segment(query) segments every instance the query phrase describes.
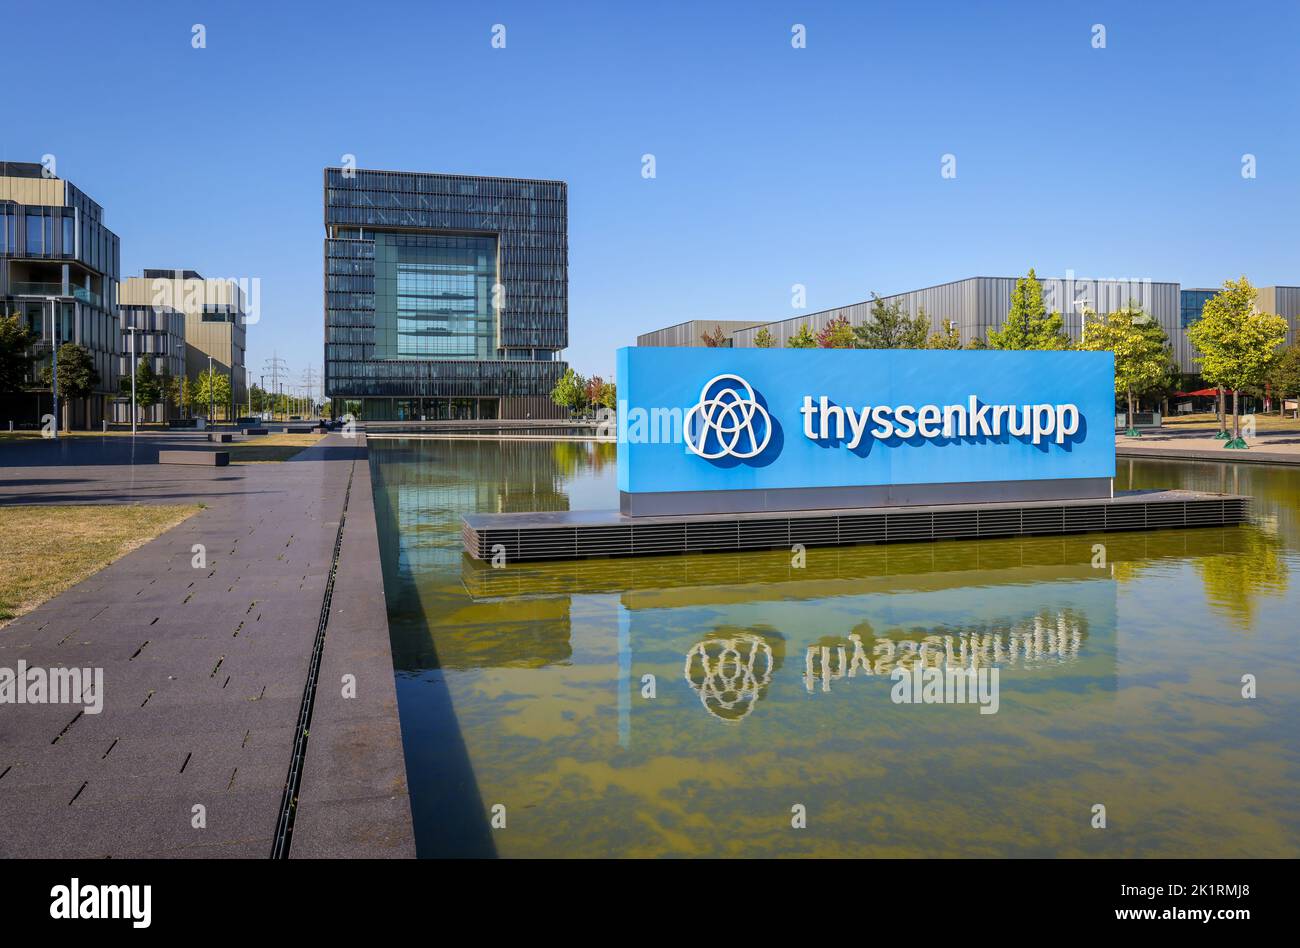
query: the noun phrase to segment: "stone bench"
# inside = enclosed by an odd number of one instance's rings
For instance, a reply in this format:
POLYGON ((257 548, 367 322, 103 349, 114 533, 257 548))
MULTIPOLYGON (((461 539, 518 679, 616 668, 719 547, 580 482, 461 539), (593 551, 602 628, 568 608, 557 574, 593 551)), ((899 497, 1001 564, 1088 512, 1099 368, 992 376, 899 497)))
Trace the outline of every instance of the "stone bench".
POLYGON ((246 428, 241 431, 246 436, 268 435, 268 429, 263 427, 256 427, 254 428, 246 428))
POLYGON ((215 466, 229 466, 230 456, 229 451, 175 450, 160 450, 157 463, 164 464, 173 464, 215 466))
POLYGON ((229 433, 212 432, 207 435, 208 442, 229 443, 233 443, 233 434, 229 433))
POLYGON ((300 425, 296 426, 286 426, 283 431, 288 434, 309 434, 314 432, 313 426, 307 425, 300 425))

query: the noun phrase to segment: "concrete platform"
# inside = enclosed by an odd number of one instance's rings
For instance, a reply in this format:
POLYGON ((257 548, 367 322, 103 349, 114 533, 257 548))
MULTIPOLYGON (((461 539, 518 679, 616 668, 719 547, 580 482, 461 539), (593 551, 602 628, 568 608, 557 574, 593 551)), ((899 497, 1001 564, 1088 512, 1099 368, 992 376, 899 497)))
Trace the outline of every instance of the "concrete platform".
POLYGON ((837 509, 772 513, 630 517, 615 511, 574 511, 473 515, 462 518, 463 549, 474 559, 488 559, 503 550, 508 562, 788 548, 794 545, 825 546, 986 538, 1235 525, 1249 520, 1250 497, 1184 490, 1126 491, 1104 500, 837 509))
POLYGON ((228 466, 230 461, 230 455, 227 451, 185 450, 161 450, 158 454, 158 464, 167 464, 198 465, 205 466, 228 466))

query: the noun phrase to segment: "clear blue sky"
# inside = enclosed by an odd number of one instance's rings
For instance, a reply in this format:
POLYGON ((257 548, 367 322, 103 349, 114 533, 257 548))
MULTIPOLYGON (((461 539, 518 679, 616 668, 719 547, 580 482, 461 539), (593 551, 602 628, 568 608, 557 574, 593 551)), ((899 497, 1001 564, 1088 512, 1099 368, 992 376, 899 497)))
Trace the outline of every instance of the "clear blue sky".
POLYGON ((805 283, 812 310, 974 275, 1042 274, 1142 278, 1211 286, 1245 272, 1256 284, 1300 283, 1299 4, 863 2, 609 3, 526 2, 154 3, 58 3, 56 20, 40 5, 7 3, 0 15, 7 78, 0 159, 33 161, 54 153, 59 172, 100 201, 122 243, 123 276, 158 266, 187 266, 208 275, 261 278, 263 318, 249 333, 249 363, 255 377, 273 348, 288 360, 294 378, 322 361, 322 168, 353 152, 362 167, 565 179, 570 195, 570 361, 582 372, 613 373, 615 350, 641 332, 691 318, 766 319, 791 316, 790 284, 805 283), (207 27, 207 49, 190 47, 195 22, 207 27), (790 47, 795 22, 807 27, 807 49, 790 47), (642 154, 656 155, 657 178, 641 177, 642 154), (1257 156, 1257 179, 1240 175, 1244 153, 1257 156), (507 26, 505 50, 489 45, 496 22, 507 26), (956 179, 939 175, 945 153, 956 155, 956 179), (1094 23, 1106 26, 1106 49, 1091 47, 1094 23))

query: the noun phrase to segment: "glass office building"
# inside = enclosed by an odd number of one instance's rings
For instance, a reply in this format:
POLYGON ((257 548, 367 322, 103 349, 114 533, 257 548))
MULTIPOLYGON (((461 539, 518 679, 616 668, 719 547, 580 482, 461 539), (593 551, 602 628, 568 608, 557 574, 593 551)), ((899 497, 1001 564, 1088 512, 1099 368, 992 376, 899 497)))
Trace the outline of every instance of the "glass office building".
POLYGON ((77 343, 89 354, 96 378, 87 398, 61 399, 60 425, 95 428, 110 415, 112 401, 119 391, 121 345, 117 307, 120 255, 118 236, 105 226, 103 208, 70 182, 49 173, 42 164, 30 162, 0 162, 0 315, 15 316, 36 335, 36 362, 19 392, 0 394, 0 425, 11 421, 22 427, 39 427, 42 417, 52 410, 53 392, 42 380, 42 371, 50 365, 55 345, 77 343))
POLYGON ((567 344, 567 188, 565 182, 329 168, 324 172, 325 248, 325 389, 338 408, 370 421, 562 417, 548 395, 567 367, 558 357, 567 344))

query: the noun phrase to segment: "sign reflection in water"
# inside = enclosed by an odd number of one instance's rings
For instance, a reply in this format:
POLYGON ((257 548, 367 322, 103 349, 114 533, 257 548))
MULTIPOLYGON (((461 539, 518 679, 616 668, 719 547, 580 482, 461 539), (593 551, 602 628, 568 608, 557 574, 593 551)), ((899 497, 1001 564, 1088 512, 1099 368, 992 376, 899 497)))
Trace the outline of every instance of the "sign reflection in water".
MULTIPOLYGON (((1293 723, 1300 712, 1295 636, 1300 562, 1300 471, 1254 466, 1136 464, 1121 486, 1218 488, 1223 477, 1253 498, 1262 523, 1242 528, 809 550, 807 569, 794 568, 788 551, 480 568, 460 554, 458 517, 469 510, 606 508, 617 495, 610 445, 467 442, 371 444, 408 781, 421 855, 602 856, 1297 856, 1300 813, 1292 779, 1300 760, 1293 723), (1001 669, 1001 710, 986 717, 963 707, 893 705, 884 668, 943 657, 948 637, 953 662, 975 655, 1001 669), (686 656, 701 642, 761 637, 774 656, 770 681, 753 692, 745 673, 736 677, 738 722, 723 723, 684 678, 686 656), (1087 807, 1098 800, 1123 817, 1105 834, 1089 829, 1087 807), (1268 675, 1267 700, 1241 701, 1240 674, 1268 675), (487 828, 488 806, 510 805, 510 831, 487 828), (873 674, 848 677, 857 635, 873 674), (789 805, 808 804, 808 830, 789 831, 789 805), (805 682, 808 649, 814 649, 814 693, 805 682), (1091 568, 1096 542, 1106 547, 1105 568, 1091 568), (643 682, 652 674, 658 685, 648 699, 643 682)), ((760 648, 752 675, 760 683, 767 665, 760 648)))
POLYGON ((686 682, 698 695, 705 710, 718 719, 730 723, 738 722, 748 716, 772 680, 774 661, 772 649, 760 635, 743 633, 734 637, 705 639, 695 644, 687 654, 684 673, 686 682))
POLYGON ((1087 617, 1061 610, 1054 614, 1040 614, 1007 630, 996 628, 944 630, 941 634, 928 635, 919 643, 906 639, 896 643, 889 637, 878 636, 870 646, 864 647, 861 634, 850 633, 848 644, 811 645, 806 650, 804 682, 807 691, 813 694, 816 682, 821 681, 821 691, 829 693, 831 681, 863 675, 889 676, 896 668, 910 669, 914 664, 944 670, 952 668, 973 669, 1001 666, 1032 668, 1044 664, 1078 660, 1087 617))

